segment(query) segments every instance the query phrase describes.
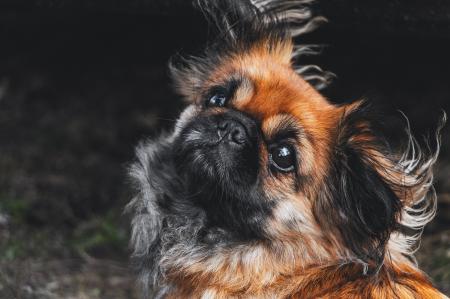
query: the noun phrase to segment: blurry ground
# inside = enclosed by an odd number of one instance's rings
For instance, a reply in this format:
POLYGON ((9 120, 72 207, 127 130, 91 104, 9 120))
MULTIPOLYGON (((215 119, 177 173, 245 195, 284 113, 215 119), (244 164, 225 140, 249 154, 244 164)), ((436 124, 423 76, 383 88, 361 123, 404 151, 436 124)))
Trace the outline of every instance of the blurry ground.
MULTIPOLYGON (((24 12, 2 20, 0 56, 0 298, 138 298, 138 293, 134 287, 134 278, 128 268, 127 257, 128 221, 121 211, 130 197, 125 178, 126 166, 133 157, 133 148, 141 138, 157 134, 164 128, 170 127, 183 105, 171 91, 166 65, 171 54, 181 51, 191 53, 206 34, 203 22, 183 17, 153 17, 134 15, 47 15, 24 12)), ((420 36, 395 36, 379 35, 375 32, 359 32, 357 28, 334 28, 332 24, 309 38, 329 45, 318 63, 338 74, 339 78, 325 94, 337 103, 365 97, 385 110, 385 121, 392 130, 392 137, 396 140, 404 125, 397 108, 407 113, 418 137, 434 130, 442 110, 450 111, 449 45, 447 40, 420 36)), ((441 289, 450 295, 450 135, 447 127, 443 132, 442 154, 437 170, 437 191, 439 195, 439 211, 435 221, 427 228, 418 257, 421 266, 441 289)))

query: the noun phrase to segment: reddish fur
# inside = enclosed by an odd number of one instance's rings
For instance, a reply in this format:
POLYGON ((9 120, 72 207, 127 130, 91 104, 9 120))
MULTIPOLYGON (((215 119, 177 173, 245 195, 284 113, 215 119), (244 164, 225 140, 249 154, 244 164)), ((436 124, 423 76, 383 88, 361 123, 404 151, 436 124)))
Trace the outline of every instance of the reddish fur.
MULTIPOLYGON (((339 265, 341 257, 345 254, 339 239, 332 240, 321 236, 320 231, 316 236, 309 238, 285 227, 274 219, 270 224, 277 233, 278 245, 288 244, 294 248, 305 248, 311 257, 317 256, 317 261, 304 261, 299 257, 293 260, 287 260, 280 257, 272 244, 256 244, 247 247, 261 246, 264 263, 259 269, 250 267, 239 260, 237 267, 231 267, 233 252, 224 253, 225 259, 213 272, 206 269, 206 261, 187 268, 172 269, 167 278, 176 288, 167 298, 200 298, 207 291, 215 298, 307 298, 380 298, 445 298, 431 284, 425 275, 404 259, 399 258, 386 261, 377 275, 371 276, 364 275, 361 264, 353 263, 339 265), (266 279, 264 275, 269 273, 273 275, 266 279), (320 257, 318 252, 323 252, 327 254, 320 257), (323 251, 316 251, 319 247, 323 251)), ((302 155, 310 159, 311 168, 306 170, 315 178, 303 193, 292 196, 301 207, 311 208, 312 203, 307 201, 315 198, 318 187, 327 173, 329 161, 338 123, 342 117, 357 106, 338 107, 331 104, 305 81, 294 72, 290 64, 292 44, 284 43, 268 51, 263 44, 255 46, 251 52, 241 56, 231 57, 220 65, 205 85, 205 89, 230 76, 237 73, 249 78, 253 85, 253 93, 248 98, 239 100, 235 108, 247 113, 262 123, 262 128, 267 134, 272 128, 268 120, 280 114, 288 114, 294 117, 301 126, 310 142, 310 147, 302 149, 302 155)), ((267 179, 266 190, 283 189, 279 184, 267 179)), ((371 140, 372 136, 368 135, 356 136, 358 142, 371 140)), ((261 151, 265 152, 266 148, 262 146, 261 151)), ((199 95, 191 98, 198 99, 199 95)))
POLYGON ((312 266, 308 269, 299 269, 290 275, 281 276, 271 284, 245 286, 220 284, 214 283, 214 277, 188 277, 180 281, 178 276, 176 281, 178 288, 169 298, 200 298, 206 290, 216 293, 214 298, 274 298, 294 298, 303 299, 314 298, 345 299, 349 298, 364 299, 385 299, 396 298, 403 299, 430 298, 430 299, 446 297, 435 289, 423 273, 406 264, 396 265, 387 265, 382 268, 377 276, 364 276, 362 266, 355 264, 327 266, 312 266))

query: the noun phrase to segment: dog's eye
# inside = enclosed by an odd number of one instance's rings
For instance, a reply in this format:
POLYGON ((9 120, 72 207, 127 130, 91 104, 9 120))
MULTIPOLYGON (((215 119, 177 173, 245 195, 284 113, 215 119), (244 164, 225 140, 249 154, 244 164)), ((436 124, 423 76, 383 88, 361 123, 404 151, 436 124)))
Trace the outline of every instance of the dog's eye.
POLYGON ((295 157, 294 151, 291 146, 286 145, 283 145, 272 148, 269 155, 269 159, 272 165, 277 169, 286 172, 292 171, 294 169, 295 157))
POLYGON ((227 101, 227 97, 223 94, 222 93, 218 93, 213 95, 206 101, 206 106, 209 107, 224 107, 227 101))

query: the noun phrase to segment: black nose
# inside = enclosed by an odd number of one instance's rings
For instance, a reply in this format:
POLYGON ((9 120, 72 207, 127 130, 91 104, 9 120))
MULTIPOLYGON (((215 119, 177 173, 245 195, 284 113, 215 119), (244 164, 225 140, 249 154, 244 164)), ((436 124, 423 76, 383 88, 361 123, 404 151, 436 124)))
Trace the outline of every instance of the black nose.
POLYGON ((217 129, 217 133, 221 142, 227 142, 232 144, 241 146, 245 144, 248 140, 248 135, 246 130, 242 123, 237 120, 223 120, 218 123, 217 129))

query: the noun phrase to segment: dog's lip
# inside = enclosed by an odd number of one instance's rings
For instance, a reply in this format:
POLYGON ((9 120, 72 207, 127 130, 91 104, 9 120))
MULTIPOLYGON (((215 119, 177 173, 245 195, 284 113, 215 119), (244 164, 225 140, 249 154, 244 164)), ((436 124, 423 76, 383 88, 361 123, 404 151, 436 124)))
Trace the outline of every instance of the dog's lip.
POLYGON ((220 137, 216 139, 211 139, 203 145, 205 145, 205 147, 210 148, 214 148, 218 147, 222 142, 223 144, 223 140, 225 136, 221 138, 220 137))

